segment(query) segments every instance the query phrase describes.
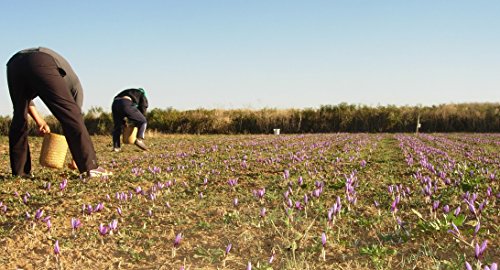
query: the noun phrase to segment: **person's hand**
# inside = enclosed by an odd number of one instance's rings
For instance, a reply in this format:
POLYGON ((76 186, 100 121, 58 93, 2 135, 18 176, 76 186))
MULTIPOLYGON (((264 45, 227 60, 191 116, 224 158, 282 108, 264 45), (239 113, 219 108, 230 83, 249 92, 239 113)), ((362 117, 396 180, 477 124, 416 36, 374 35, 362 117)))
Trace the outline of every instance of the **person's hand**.
POLYGON ((68 168, 74 170, 78 169, 78 168, 75 161, 73 159, 70 164, 69 162, 68 164, 68 168))
POLYGON ((47 134, 51 132, 50 129, 50 128, 47 123, 45 123, 40 126, 39 127, 39 133, 42 134, 47 134))

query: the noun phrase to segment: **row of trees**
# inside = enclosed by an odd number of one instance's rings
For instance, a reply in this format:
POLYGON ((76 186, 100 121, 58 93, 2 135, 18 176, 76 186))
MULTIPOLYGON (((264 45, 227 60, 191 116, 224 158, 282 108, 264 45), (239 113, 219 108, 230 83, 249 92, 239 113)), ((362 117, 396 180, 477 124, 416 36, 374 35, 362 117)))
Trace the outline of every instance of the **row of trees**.
MULTIPOLYGON (((295 109, 262 109, 258 110, 238 109, 234 110, 202 109, 181 111, 172 108, 151 110, 148 114, 148 128, 164 133, 211 134, 247 134, 270 133, 275 128, 280 128, 282 133, 375 132, 415 132, 418 118, 421 124, 420 132, 500 132, 500 103, 480 103, 446 104, 435 106, 380 106, 374 107, 342 103, 337 105, 326 105, 319 108, 295 109)), ((111 113, 105 111, 101 108, 93 108, 84 115, 86 126, 91 134, 110 134, 113 126, 111 113)), ((0 117, 0 134, 7 135, 10 122, 10 117, 0 117)), ((60 125, 52 115, 45 118, 53 131, 61 132, 60 125)), ((35 129, 32 122, 31 127, 33 133, 35 129)))

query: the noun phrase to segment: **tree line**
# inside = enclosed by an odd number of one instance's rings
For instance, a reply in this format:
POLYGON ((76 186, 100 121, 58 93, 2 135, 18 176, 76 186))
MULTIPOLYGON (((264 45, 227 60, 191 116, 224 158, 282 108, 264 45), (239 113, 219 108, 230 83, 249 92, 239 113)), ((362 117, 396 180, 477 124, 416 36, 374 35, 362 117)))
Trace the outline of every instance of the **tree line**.
MULTIPOLYGON (((162 109, 155 108, 149 111, 147 115, 149 129, 162 133, 200 134, 259 134, 272 133, 273 129, 279 128, 282 133, 320 133, 343 132, 416 132, 417 121, 421 123, 420 132, 500 132, 500 103, 474 103, 446 104, 430 106, 370 106, 341 103, 337 105, 324 105, 318 108, 292 109, 274 109, 268 108, 256 110, 244 109, 233 109, 229 110, 213 109, 177 110, 172 108, 162 109)), ((85 124, 91 134, 110 134, 113 127, 112 114, 98 107, 91 109, 84 114, 85 124)), ((0 116, 0 134, 7 135, 11 120, 10 116, 0 116)), ((62 132, 58 121, 52 116, 46 116, 46 121, 54 132, 62 132)), ((36 128, 32 120, 29 128, 32 134, 36 133, 36 128)))

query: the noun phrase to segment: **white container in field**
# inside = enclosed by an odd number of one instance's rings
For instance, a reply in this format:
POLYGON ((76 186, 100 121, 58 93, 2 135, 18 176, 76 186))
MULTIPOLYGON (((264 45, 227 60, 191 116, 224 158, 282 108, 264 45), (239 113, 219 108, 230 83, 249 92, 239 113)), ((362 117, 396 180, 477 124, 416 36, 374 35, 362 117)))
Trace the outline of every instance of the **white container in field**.
POLYGON ((280 129, 273 129, 274 135, 280 135, 280 129))

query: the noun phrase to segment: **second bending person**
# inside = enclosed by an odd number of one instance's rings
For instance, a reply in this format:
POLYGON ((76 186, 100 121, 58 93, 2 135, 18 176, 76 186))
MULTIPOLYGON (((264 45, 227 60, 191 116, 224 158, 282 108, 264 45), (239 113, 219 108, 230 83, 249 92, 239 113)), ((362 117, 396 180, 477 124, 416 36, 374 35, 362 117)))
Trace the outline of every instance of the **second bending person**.
POLYGON ((147 125, 147 121, 145 116, 148 106, 148 102, 144 88, 132 88, 124 90, 117 95, 115 97, 112 104, 112 114, 114 123, 113 136, 113 150, 117 152, 120 151, 120 137, 127 118, 138 129, 137 138, 134 144, 143 150, 147 150, 147 146, 144 142, 145 133, 147 125))

